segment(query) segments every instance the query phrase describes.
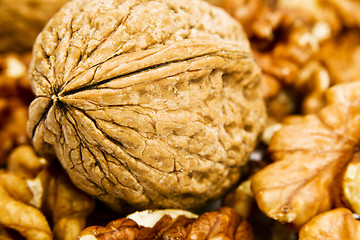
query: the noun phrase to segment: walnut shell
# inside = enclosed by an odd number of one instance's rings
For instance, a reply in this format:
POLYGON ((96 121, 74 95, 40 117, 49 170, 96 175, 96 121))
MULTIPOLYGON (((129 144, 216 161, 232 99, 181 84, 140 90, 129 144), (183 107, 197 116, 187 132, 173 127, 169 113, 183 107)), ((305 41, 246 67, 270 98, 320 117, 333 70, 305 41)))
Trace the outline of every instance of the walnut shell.
POLYGON ((264 105, 259 93, 259 69, 252 57, 248 42, 240 25, 223 11, 203 1, 196 0, 176 1, 105 0, 99 1, 80 0, 69 3, 51 19, 38 38, 34 46, 30 75, 36 97, 30 107, 28 130, 35 149, 40 154, 55 153, 72 180, 79 188, 116 208, 124 200, 139 209, 158 207, 192 209, 203 205, 207 200, 219 197, 240 178, 240 166, 245 164, 250 153, 256 144, 256 139, 264 124, 266 115, 264 105))

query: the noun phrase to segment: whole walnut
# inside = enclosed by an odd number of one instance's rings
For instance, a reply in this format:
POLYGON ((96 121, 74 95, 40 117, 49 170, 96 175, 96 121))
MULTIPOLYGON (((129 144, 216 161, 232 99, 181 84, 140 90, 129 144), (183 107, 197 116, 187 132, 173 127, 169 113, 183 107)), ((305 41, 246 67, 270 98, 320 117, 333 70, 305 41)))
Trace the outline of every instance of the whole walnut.
POLYGON ((249 44, 240 25, 222 10, 200 0, 100 0, 76 0, 69 3, 49 21, 34 45, 30 75, 36 97, 30 107, 28 131, 35 149, 40 154, 55 154, 73 181, 79 188, 118 209, 124 201, 139 209, 159 207, 193 209, 201 206, 209 200, 217 198, 237 182, 241 174, 240 167, 246 164, 249 155, 256 144, 256 139, 264 124, 266 116, 265 108, 258 90, 260 72, 251 55, 249 44))

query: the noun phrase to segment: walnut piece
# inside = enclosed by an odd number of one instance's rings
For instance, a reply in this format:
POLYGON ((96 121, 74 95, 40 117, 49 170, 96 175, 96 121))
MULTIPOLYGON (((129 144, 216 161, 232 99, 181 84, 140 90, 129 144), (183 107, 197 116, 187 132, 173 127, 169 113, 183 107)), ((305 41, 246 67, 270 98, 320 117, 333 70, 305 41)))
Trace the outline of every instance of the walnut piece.
POLYGON ((259 70, 252 57, 248 42, 240 25, 222 10, 200 0, 124 1, 116 0, 98 1, 80 0, 71 2, 52 18, 38 38, 33 50, 34 56, 30 73, 36 98, 31 104, 28 131, 35 149, 42 154, 50 154, 54 152, 76 186, 119 210, 124 200, 139 209, 162 207, 190 209, 203 205, 207 200, 219 197, 240 178, 239 167, 245 164, 256 143, 257 136, 264 124, 266 114, 263 102, 259 94, 259 70))
POLYGON ((33 174, 37 174, 44 167, 39 158, 33 158, 34 154, 29 151, 31 148, 28 146, 20 146, 9 156, 9 165, 14 166, 23 166, 20 168, 14 167, 9 171, 2 170, 0 173, 0 203, 2 207, 0 209, 0 225, 14 230, 23 236, 28 240, 34 240, 38 239, 47 240, 51 240, 53 236, 49 225, 44 214, 38 208, 34 206, 34 200, 37 194, 30 188, 28 182, 23 173, 23 169, 26 169, 33 174), (22 157, 22 153, 27 155, 30 152, 30 156, 24 157, 31 160, 27 161, 20 160, 18 164, 16 162, 22 157))
POLYGON ((26 145, 23 145, 16 148, 10 155, 8 161, 8 169, 0 171, 0 202, 2 206, 0 210, 0 226, 12 229, 29 240, 46 239, 71 240, 76 239, 81 230, 84 228, 87 217, 94 208, 95 200, 73 186, 65 173, 60 171, 51 172, 49 164, 45 159, 37 157, 31 147, 26 145), (47 218, 52 218, 51 224, 48 223, 47 218))
POLYGON ((236 211, 239 215, 245 219, 249 218, 251 214, 253 208, 254 202, 254 198, 251 189, 251 181, 249 180, 245 180, 247 181, 242 182, 236 189, 225 196, 224 201, 224 206, 226 206, 230 207, 236 211))
MULTIPOLYGON (((129 218, 123 218, 110 222, 106 227, 96 226, 91 226, 83 230, 79 236, 79 240, 94 240, 117 239, 125 239, 129 240, 134 239, 184 239, 182 240, 199 239, 253 240, 253 235, 251 226, 247 221, 241 220, 234 210, 228 207, 222 207, 217 211, 209 212, 205 212, 195 219, 187 214, 182 216, 183 210, 180 211, 180 215, 176 217, 172 217, 176 210, 170 210, 171 214, 165 215, 160 219, 156 219, 156 223, 151 227, 145 227, 129 218)), ((154 210, 154 212, 145 211, 144 214, 153 214, 158 210, 154 210)), ((168 210, 161 210, 166 212, 168 210)))
POLYGON ((360 71, 358 67, 360 63, 360 34, 359 29, 344 30, 341 34, 337 35, 323 43, 320 53, 320 58, 321 60, 327 68, 331 77, 332 83, 333 85, 344 82, 353 81, 359 80, 360 71))
POLYGON ((347 166, 342 177, 342 184, 341 188, 342 190, 342 194, 345 200, 345 204, 353 211, 357 214, 360 214, 360 187, 358 183, 359 183, 360 177, 360 154, 358 151, 353 157, 351 161, 347 166))
POLYGON ((323 211, 330 210, 334 201, 332 190, 337 181, 338 176, 357 151, 360 138, 360 81, 338 84, 326 91, 327 105, 316 114, 309 114, 290 121, 274 134, 269 145, 269 151, 275 163, 269 165, 255 174, 252 179, 252 188, 256 201, 263 212, 272 218, 283 222, 290 223, 299 228, 314 216, 323 211))
POLYGON ((73 186, 71 182, 65 174, 53 175, 49 180, 47 188, 46 203, 48 211, 49 211, 53 221, 53 234, 55 239, 68 240, 76 239, 79 233, 84 229, 88 215, 94 210, 95 202, 92 198, 73 186))
POLYGON ((300 230, 299 235, 299 240, 320 240, 343 239, 360 239, 360 222, 353 217, 352 212, 345 208, 338 208, 333 210, 322 213, 318 215, 312 219, 300 230))

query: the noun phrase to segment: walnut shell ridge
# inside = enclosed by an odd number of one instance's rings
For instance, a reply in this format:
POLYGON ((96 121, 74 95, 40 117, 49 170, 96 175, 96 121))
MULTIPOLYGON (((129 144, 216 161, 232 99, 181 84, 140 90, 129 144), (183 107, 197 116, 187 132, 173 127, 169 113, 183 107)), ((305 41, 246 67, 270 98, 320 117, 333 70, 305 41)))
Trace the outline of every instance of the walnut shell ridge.
POLYGON ((260 71, 252 57, 248 41, 240 25, 222 10, 199 0, 176 1, 172 0, 103 0, 99 1, 77 0, 69 3, 51 19, 38 37, 34 46, 30 75, 36 99, 30 104, 28 130, 34 147, 39 154, 55 154, 76 186, 117 209, 125 201, 138 209, 153 208, 173 208, 194 209, 201 206, 209 200, 217 198, 237 182, 241 174, 240 167, 246 164, 249 155, 255 146, 257 137, 263 126, 266 116, 264 104, 258 90, 260 71))

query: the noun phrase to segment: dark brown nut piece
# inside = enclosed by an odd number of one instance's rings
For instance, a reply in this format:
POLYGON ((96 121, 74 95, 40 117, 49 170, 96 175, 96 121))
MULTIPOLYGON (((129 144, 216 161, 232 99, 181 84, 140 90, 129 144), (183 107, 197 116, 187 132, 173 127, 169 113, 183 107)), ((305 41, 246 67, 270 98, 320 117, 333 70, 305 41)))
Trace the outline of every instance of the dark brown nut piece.
POLYGON ((94 226, 88 227, 81 232, 79 236, 79 240, 88 240, 119 239, 185 239, 187 235, 186 227, 194 221, 198 216, 194 213, 178 209, 163 209, 161 210, 147 210, 130 214, 125 218, 121 218, 110 222, 106 227, 94 226))
POLYGON ((254 238, 253 230, 249 222, 245 220, 243 220, 237 228, 236 231, 234 240, 253 240, 254 238))
POLYGON ((256 143, 257 136, 264 124, 266 112, 259 91, 259 70, 252 57, 248 42, 240 25, 222 10, 199 0, 171 1, 146 1, 98 1, 81 0, 70 2, 51 20, 38 38, 34 48, 34 56, 30 72, 33 85, 37 98, 31 103, 28 130, 35 149, 42 154, 55 152, 71 179, 79 188, 116 208, 120 206, 123 199, 139 209, 160 207, 189 209, 201 206, 209 199, 217 198, 236 182, 240 174, 239 167, 245 164, 256 143))
MULTIPOLYGON (((196 219, 182 215, 173 218, 169 215, 165 215, 159 220, 156 219, 156 224, 150 227, 145 227, 133 220, 128 218, 123 218, 110 222, 106 227, 92 226, 85 229, 80 233, 79 240, 94 240, 117 239, 165 239, 181 239, 185 240, 196 239, 201 239, 252 240, 253 236, 252 229, 248 222, 242 221, 235 211, 227 207, 223 207, 216 211, 203 213, 196 219)), ((175 210, 171 210, 173 215, 175 210)))
POLYGON ((188 239, 233 239, 236 232, 237 228, 241 222, 241 218, 239 216, 235 211, 228 207, 222 207, 219 211, 207 212, 203 214, 191 224, 191 226, 187 228, 188 234, 188 239))
POLYGON ((353 217, 352 212, 345 208, 339 208, 333 210, 322 213, 312 219, 306 224, 302 227, 299 233, 299 240, 319 240, 342 239, 360 239, 360 222, 353 217))
POLYGON ((0 6, 0 26, 1 24, 0 33, 0 52, 21 51, 31 50, 36 37, 40 32, 46 23, 68 0, 26 0, 10 1, 12 0, 2 0, 0 6))
POLYGON ((360 90, 360 80, 355 82, 340 84, 331 88, 326 92, 327 100, 327 105, 316 114, 310 114, 296 120, 290 121, 274 134, 269 145, 269 150, 272 157, 276 162, 269 165, 255 174, 252 180, 252 189, 259 208, 267 215, 281 222, 291 223, 298 228, 319 213, 331 209, 333 201, 332 191, 337 177, 352 158, 357 149, 360 138, 360 90))
MULTIPOLYGON (((122 219, 115 220, 111 222, 105 227, 98 226, 94 226, 88 227, 81 232, 79 236, 79 240, 92 240, 119 239, 130 240, 141 239, 139 231, 140 231, 141 227, 139 227, 135 221, 130 219, 124 218, 120 218, 122 219)), ((151 232, 147 232, 149 233, 148 237, 152 237, 151 232)))

